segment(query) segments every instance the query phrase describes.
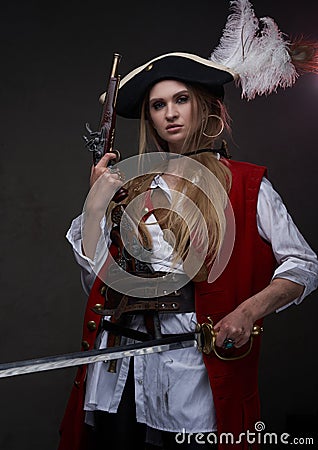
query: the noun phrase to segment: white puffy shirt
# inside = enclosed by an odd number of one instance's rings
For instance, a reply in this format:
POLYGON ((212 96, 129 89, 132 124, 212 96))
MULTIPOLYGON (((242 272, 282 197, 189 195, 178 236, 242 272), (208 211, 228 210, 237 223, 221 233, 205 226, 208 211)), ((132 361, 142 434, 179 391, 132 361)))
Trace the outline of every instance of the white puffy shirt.
MULTIPOLYGON (((201 355, 196 348, 186 348, 181 350, 176 350, 144 356, 135 357, 134 365, 136 409, 137 420, 153 428, 173 432, 183 431, 191 433, 216 431, 216 421, 212 394, 206 370, 201 355)), ((298 304, 318 287, 318 264, 317 257, 297 228, 278 194, 267 179, 263 178, 260 187, 257 206, 257 225, 260 236, 271 244, 278 266, 272 277, 288 279, 304 286, 304 293, 290 304, 298 304)), ((97 409, 110 412, 116 412, 127 377, 129 365, 129 357, 118 361, 116 374, 108 372, 108 363, 101 362, 89 365, 84 409, 88 411, 87 422, 92 423, 91 412, 97 409)), ((74 219, 66 236, 73 248, 76 260, 81 268, 82 285, 88 296, 95 278, 95 267, 101 264, 100 255, 105 255, 105 247, 109 242, 108 230, 104 230, 103 237, 98 244, 96 260, 92 261, 82 254, 81 223, 81 216, 74 219)), ((160 314, 162 333, 181 333, 194 331, 196 324, 196 313, 160 314)), ((169 261, 165 258, 164 264, 160 263, 161 255, 156 254, 156 261, 152 265, 154 270, 166 271, 170 268, 169 261)), ((160 187, 170 197, 169 189, 162 177, 157 176, 150 187, 160 187)), ((162 242, 162 229, 153 225, 149 228, 153 241, 162 242)), ((135 316, 131 326, 141 331, 145 331, 142 316, 135 316)), ((99 348, 106 348, 107 332, 103 331, 98 341, 99 348)), ((151 215, 147 220, 152 224, 156 219, 151 215)), ((163 249, 166 241, 157 248, 163 249)), ((125 343, 131 341, 123 338, 125 343)), ((100 226, 104 227, 104 220, 100 226)))

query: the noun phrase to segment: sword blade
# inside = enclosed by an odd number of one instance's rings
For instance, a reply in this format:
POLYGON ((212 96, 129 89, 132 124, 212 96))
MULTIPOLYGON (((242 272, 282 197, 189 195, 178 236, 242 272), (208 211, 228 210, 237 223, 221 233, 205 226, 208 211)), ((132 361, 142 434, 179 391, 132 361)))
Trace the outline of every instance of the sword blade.
POLYGON ((0 364, 0 378, 4 378, 31 373, 53 370, 86 364, 89 364, 101 361, 106 361, 134 356, 149 355, 155 353, 184 348, 197 346, 197 339, 195 333, 188 333, 177 337, 171 337, 152 340, 145 342, 140 342, 117 347, 112 347, 104 349, 84 351, 34 359, 13 362, 0 364))

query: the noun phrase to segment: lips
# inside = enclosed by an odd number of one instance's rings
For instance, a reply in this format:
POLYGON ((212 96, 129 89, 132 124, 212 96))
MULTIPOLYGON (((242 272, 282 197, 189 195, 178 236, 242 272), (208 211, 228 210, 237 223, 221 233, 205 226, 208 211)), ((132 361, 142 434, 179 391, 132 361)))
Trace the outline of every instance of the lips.
POLYGON ((176 124, 171 124, 166 127, 166 131, 170 131, 169 132, 180 130, 178 129, 182 128, 182 125, 176 124))

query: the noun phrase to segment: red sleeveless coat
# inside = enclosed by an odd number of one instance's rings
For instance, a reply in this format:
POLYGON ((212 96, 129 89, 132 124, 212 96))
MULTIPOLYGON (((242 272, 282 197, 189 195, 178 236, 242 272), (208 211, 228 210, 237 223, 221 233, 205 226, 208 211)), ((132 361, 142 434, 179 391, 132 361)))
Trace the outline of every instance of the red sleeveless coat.
MULTIPOLYGON (((224 162, 232 171, 232 187, 229 195, 235 218, 236 233, 234 247, 229 261, 224 271, 213 283, 203 282, 195 283, 195 300, 197 319, 199 323, 207 322, 210 316, 215 324, 242 302, 264 288, 269 284, 276 265, 271 246, 259 236, 256 219, 258 194, 262 177, 266 175, 266 168, 249 163, 225 160, 224 162)), ((231 433, 242 442, 234 447, 238 450, 245 450, 258 447, 250 444, 240 433, 255 432, 255 424, 260 418, 260 407, 258 385, 258 365, 261 338, 257 336, 254 340, 252 351, 243 359, 232 361, 224 361, 215 357, 214 354, 208 356, 204 355, 204 360, 208 373, 213 395, 216 413, 218 434, 221 439, 221 433, 231 433)), ((94 450, 94 445, 89 426, 85 425, 83 406, 85 390, 86 366, 81 366, 78 370, 60 429, 60 442, 58 450, 94 450)), ((99 303, 103 304, 102 288, 104 284, 98 277, 92 288, 88 301, 84 320, 82 345, 83 351, 93 348, 101 316, 94 313, 91 308, 99 303)), ((224 440, 219 445, 219 450, 234 448, 224 440)))

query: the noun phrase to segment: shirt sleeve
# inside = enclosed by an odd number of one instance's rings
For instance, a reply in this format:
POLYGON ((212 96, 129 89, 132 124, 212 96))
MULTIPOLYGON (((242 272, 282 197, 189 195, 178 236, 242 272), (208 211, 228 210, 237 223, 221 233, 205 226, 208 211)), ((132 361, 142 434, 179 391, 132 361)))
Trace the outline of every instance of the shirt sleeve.
POLYGON ((263 178, 260 188, 257 207, 257 225, 260 236, 271 244, 278 266, 274 273, 273 278, 284 278, 300 284, 304 286, 303 294, 292 302, 278 309, 277 312, 282 310, 293 304, 300 304, 304 298, 317 288, 318 284, 318 265, 317 256, 306 241, 293 221, 279 194, 277 193, 268 179, 263 178))
POLYGON ((82 240, 82 223, 83 215, 80 215, 73 220, 69 229, 66 234, 66 238, 69 242, 71 244, 76 262, 78 263, 81 269, 81 280, 84 291, 88 296, 97 274, 107 258, 110 241, 109 231, 106 226, 106 221, 104 217, 100 222, 101 234, 98 243, 97 243, 95 256, 93 260, 89 258, 83 253, 82 240))

